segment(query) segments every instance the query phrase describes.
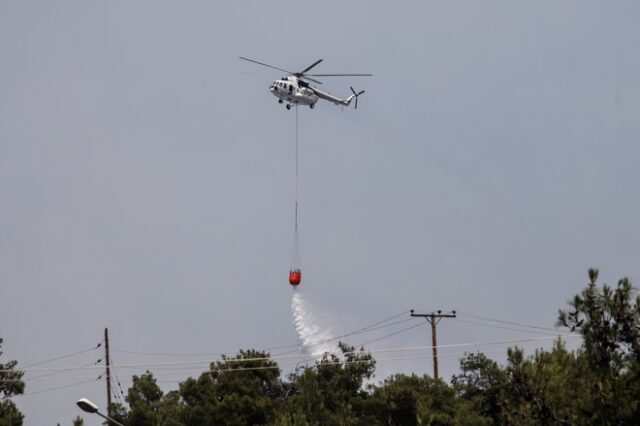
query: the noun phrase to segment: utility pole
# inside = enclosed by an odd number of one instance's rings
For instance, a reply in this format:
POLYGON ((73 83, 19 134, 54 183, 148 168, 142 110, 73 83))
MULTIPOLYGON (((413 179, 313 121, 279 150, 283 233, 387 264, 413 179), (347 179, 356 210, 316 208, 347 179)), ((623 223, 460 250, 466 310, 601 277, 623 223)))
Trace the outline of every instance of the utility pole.
POLYGON ((107 400, 107 416, 111 418, 111 403, 112 405, 111 395, 110 369, 109 342, 108 333, 108 328, 105 328, 104 332, 105 346, 105 354, 106 376, 107 400))
POLYGON ((427 322, 431 325, 432 335, 433 366, 433 376, 437 381, 439 377, 438 372, 437 342, 436 331, 436 326, 442 318, 456 318, 456 311, 454 310, 449 313, 443 313, 439 309, 436 314, 433 312, 429 314, 414 314, 414 310, 412 308, 410 312, 411 317, 421 317, 425 318, 427 322))

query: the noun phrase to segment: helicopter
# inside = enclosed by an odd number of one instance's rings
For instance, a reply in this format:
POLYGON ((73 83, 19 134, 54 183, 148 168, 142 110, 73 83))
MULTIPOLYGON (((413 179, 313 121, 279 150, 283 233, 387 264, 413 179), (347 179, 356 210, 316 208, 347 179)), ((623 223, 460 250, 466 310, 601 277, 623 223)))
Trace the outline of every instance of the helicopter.
POLYGON ((355 98, 355 109, 358 105, 358 97, 364 93, 364 90, 357 92, 351 87, 352 94, 345 99, 339 98, 310 85, 308 81, 318 84, 322 84, 321 82, 310 77, 358 76, 372 76, 372 74, 305 74, 309 71, 323 61, 323 59, 318 60, 303 70, 298 72, 293 72, 264 63, 244 57, 239 57, 240 59, 261 65, 287 73, 288 75, 277 80, 272 83, 269 89, 272 94, 278 98, 278 103, 282 104, 286 101, 286 107, 289 111, 292 105, 308 105, 312 110, 319 99, 323 99, 335 104, 348 107, 355 98))

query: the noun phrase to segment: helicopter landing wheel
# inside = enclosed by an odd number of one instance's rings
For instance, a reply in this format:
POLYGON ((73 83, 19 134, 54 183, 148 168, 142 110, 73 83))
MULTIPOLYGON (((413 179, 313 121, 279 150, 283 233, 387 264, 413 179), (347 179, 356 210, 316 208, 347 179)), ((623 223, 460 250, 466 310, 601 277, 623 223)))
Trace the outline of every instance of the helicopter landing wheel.
POLYGON ((287 110, 290 110, 291 109, 291 105, 289 104, 287 104, 286 107, 287 110))
POLYGON ((309 105, 310 109, 313 109, 315 105, 316 104, 312 103, 309 105))
POLYGON ((278 103, 282 104, 283 102, 283 100, 282 99, 278 99, 278 103))

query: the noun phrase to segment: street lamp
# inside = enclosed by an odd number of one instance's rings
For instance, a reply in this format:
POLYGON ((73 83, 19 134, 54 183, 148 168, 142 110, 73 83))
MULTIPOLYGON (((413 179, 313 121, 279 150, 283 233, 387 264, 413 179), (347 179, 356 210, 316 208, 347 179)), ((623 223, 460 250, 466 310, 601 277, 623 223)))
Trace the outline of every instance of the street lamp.
POLYGON ((92 402, 86 398, 82 398, 77 401, 77 405, 85 412, 97 414, 105 419, 109 422, 113 423, 119 426, 124 426, 124 425, 109 417, 103 414, 98 411, 98 407, 92 402))

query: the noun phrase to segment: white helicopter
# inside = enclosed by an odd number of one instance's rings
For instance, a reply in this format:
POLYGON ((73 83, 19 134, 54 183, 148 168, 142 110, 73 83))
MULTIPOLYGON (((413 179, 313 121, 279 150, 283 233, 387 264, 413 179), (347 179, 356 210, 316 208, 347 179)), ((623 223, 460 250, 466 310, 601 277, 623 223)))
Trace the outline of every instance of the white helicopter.
POLYGON ((356 76, 372 76, 372 74, 305 74, 311 69, 324 60, 321 58, 300 72, 293 72, 244 57, 239 57, 240 59, 258 64, 284 72, 288 73, 289 75, 273 82, 269 89, 272 94, 277 97, 280 104, 287 102, 286 108, 291 110, 291 105, 308 105, 312 110, 319 99, 323 99, 338 105, 349 106, 354 98, 355 100, 355 107, 357 110, 358 97, 366 91, 356 92, 351 86, 352 95, 345 99, 341 99, 310 85, 306 80, 319 84, 323 83, 310 77, 356 76))

